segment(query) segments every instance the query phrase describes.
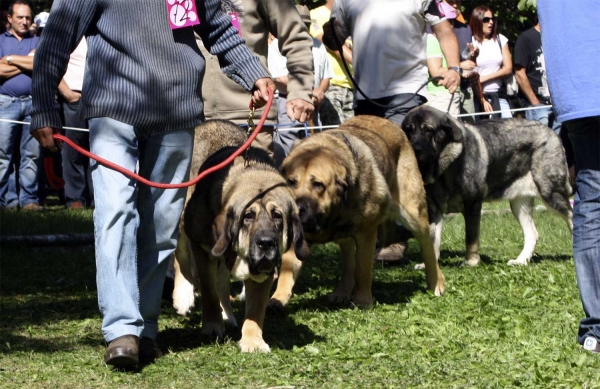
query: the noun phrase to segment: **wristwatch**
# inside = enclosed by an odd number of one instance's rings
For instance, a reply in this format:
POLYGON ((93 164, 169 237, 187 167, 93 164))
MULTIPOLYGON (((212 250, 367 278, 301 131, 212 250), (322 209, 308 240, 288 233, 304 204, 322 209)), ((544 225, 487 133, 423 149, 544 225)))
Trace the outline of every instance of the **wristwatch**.
POLYGON ((463 74, 463 69, 461 67, 457 67, 453 66, 452 67, 448 67, 449 71, 450 70, 456 71, 461 77, 463 74))
POLYGON ((12 59, 12 58, 10 55, 6 57, 6 61, 8 65, 9 64, 10 66, 12 59))

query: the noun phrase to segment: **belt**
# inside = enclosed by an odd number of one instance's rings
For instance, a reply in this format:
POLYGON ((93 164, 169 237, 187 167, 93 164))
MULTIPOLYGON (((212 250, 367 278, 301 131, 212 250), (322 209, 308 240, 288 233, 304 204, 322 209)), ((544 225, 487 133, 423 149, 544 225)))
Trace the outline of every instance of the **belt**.
POLYGON ((32 98, 31 95, 16 96, 2 95, 8 98, 12 99, 13 102, 17 100, 24 101, 30 100, 32 98))

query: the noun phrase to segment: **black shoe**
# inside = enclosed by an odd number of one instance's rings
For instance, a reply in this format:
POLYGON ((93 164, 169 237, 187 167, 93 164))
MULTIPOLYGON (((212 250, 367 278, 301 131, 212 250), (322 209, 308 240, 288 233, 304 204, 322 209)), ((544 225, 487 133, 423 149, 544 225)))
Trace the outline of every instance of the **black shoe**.
POLYGON ((134 368, 138 363, 139 344, 140 342, 139 337, 132 335, 124 335, 111 341, 104 355, 104 360, 107 365, 111 365, 117 368, 128 369, 134 368))
POLYGON ((139 358, 140 362, 145 363, 153 363, 157 359, 163 356, 162 352, 154 340, 148 337, 142 337, 139 348, 139 358))

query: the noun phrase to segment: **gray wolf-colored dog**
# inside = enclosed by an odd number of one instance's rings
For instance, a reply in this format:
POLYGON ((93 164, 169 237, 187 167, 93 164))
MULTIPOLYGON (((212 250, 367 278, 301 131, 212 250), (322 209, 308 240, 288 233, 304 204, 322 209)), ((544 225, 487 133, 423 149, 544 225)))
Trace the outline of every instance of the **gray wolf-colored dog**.
POLYGON ((520 224, 524 235, 524 248, 516 259, 508 261, 508 265, 527 265, 533 255, 539 235, 533 221, 534 198, 540 198, 548 208, 559 214, 566 222, 572 233, 572 210, 569 200, 571 191, 565 154, 560 140, 551 129, 537 122, 523 119, 485 120, 473 125, 459 121, 432 107, 422 106, 411 110, 403 121, 402 126, 414 149, 426 187, 430 221, 435 234, 435 248, 438 259, 443 222, 443 215, 450 212, 461 212, 465 218, 466 236, 466 265, 475 266, 480 262, 479 245, 481 210, 483 201, 508 200, 513 214, 520 224))

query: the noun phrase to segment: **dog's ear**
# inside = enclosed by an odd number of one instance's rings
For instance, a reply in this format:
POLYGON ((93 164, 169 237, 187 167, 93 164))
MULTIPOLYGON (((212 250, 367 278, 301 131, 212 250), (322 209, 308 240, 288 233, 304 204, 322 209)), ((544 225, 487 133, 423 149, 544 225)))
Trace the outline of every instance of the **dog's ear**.
POLYGON ((294 250, 297 258, 302 261, 308 258, 310 254, 310 249, 308 244, 305 238, 303 233, 302 226, 297 208, 294 206, 294 210, 292 214, 291 221, 291 228, 292 241, 294 246, 294 250))
POLYGON ((461 142, 463 138, 462 129, 461 131, 460 125, 455 119, 449 116, 449 114, 445 114, 442 120, 441 119, 441 124, 447 134, 449 135, 452 142, 461 142))
POLYGON ((212 255, 216 257, 223 255, 229 246, 232 240, 232 233, 231 229, 233 222, 232 208, 228 208, 227 210, 224 210, 215 217, 212 227, 214 241, 216 242, 212 249, 212 255))
POLYGON ((335 180, 336 189, 337 195, 345 201, 347 196, 348 188, 348 178, 350 177, 344 176, 346 177, 341 177, 337 176, 335 180))

